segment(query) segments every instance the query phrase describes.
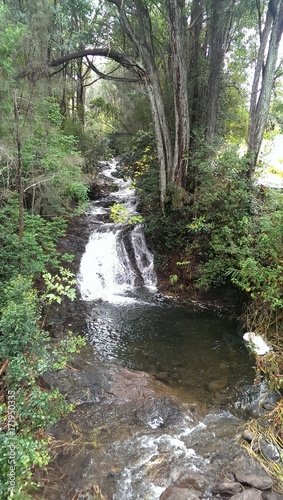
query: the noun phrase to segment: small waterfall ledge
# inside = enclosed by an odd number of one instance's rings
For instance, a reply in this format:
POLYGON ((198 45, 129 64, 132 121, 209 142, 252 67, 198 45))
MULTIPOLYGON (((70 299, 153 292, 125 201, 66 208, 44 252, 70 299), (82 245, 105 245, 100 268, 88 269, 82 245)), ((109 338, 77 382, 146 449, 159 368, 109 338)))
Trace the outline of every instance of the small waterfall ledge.
POLYGON ((117 163, 113 161, 103 169, 103 174, 118 186, 118 191, 111 194, 108 198, 103 200, 103 208, 96 203, 91 213, 96 223, 95 229, 91 234, 81 261, 78 279, 82 299, 87 301, 100 300, 115 303, 135 300, 132 295, 141 287, 145 287, 152 291, 156 291, 157 278, 154 269, 154 261, 153 256, 147 246, 142 224, 132 225, 99 221, 99 215, 107 213, 105 202, 110 206, 114 203, 124 203, 130 216, 138 213, 136 210, 138 199, 128 180, 118 179, 113 176, 117 168, 117 163))

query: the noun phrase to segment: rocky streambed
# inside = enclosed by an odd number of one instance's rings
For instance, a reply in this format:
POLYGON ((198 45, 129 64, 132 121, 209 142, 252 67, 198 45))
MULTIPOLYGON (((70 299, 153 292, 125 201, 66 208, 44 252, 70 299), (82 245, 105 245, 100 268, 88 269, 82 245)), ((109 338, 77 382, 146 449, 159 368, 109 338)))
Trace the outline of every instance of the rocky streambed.
POLYGON ((42 486, 35 498, 54 499, 88 499, 103 498, 116 500, 193 499, 198 498, 275 499, 283 498, 281 494, 272 492, 273 481, 264 470, 236 441, 244 433, 245 420, 228 411, 217 408, 207 413, 204 407, 184 402, 180 394, 145 372, 129 370, 116 364, 99 361, 90 347, 85 347, 69 366, 59 372, 46 375, 46 381, 67 395, 68 400, 77 404, 75 411, 47 431, 53 439, 51 450, 54 456, 46 471, 39 471, 37 476, 42 486))
MULTIPOLYGON (((259 401, 263 398, 263 386, 253 387, 253 375, 252 362, 235 331, 215 313, 208 315, 202 324, 202 308, 176 310, 156 292, 148 294, 143 288, 137 293, 132 289, 122 296, 123 302, 117 305, 100 299, 83 299, 79 292, 75 304, 65 304, 49 316, 47 326, 55 337, 60 337, 69 329, 86 336, 90 342, 61 372, 45 374, 45 384, 59 388, 69 401, 76 404, 75 411, 49 429, 52 459, 46 470, 38 470, 35 475, 41 486, 34 497, 38 499, 65 499, 150 500, 210 498, 257 499, 275 500, 283 497, 281 493, 273 491, 274 482, 257 461, 251 458, 239 444, 240 439, 248 441, 254 438, 243 429, 248 417, 257 414, 259 401), (198 350, 197 340, 202 342, 198 350)), ((112 229, 108 222, 107 207, 117 199, 109 197, 108 184, 112 182, 108 170, 101 182, 102 200, 94 203, 95 210, 71 222, 67 236, 62 242, 62 250, 75 253, 74 271, 78 273, 87 242, 95 230, 106 224, 107 235, 112 229)), ((281 461, 277 451, 266 442, 265 452, 273 461, 281 461)), ((270 410, 273 400, 265 399, 260 411, 270 410)), ((148 265, 148 255, 132 266, 148 265)), ((121 270, 129 269, 125 250, 121 254, 125 262, 121 270)), ((130 260, 135 253, 135 248, 130 250, 130 260)), ((98 277, 104 283, 99 270, 98 277)), ((116 196, 121 196, 120 187, 116 196)), ((119 266, 119 287, 121 271, 119 266)))

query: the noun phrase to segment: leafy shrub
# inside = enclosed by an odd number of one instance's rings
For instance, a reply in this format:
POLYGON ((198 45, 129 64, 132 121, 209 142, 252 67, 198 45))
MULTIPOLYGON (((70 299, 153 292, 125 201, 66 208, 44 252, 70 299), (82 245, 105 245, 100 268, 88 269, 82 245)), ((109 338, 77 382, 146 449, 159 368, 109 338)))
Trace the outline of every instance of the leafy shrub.
POLYGON ((216 156, 200 161, 198 156, 196 166, 197 170, 196 201, 193 207, 193 217, 187 227, 189 233, 193 236, 192 241, 186 250, 188 254, 192 253, 197 254, 199 263, 197 271, 198 279, 198 286, 203 289, 207 289, 211 286, 219 285, 227 281, 227 270, 239 257, 239 251, 246 243, 245 221, 250 221, 252 193, 246 179, 247 166, 245 158, 239 156, 236 148, 227 147, 219 151, 216 156))
MULTIPOLYGON (((84 339, 71 334, 62 340, 60 345, 52 350, 49 341, 49 335, 40 328, 40 317, 42 302, 33 288, 31 279, 19 275, 9 282, 5 288, 0 323, 0 359, 8 361, 6 372, 5 382, 8 388, 8 395, 13 392, 15 404, 13 433, 9 429, 9 405, 4 403, 0 407, 1 428, 7 432, 0 432, 1 447, 2 451, 0 459, 0 473, 3 480, 0 487, 0 495, 3 499, 8 497, 10 489, 9 476, 10 465, 11 445, 15 447, 16 453, 13 462, 17 479, 17 488, 21 489, 31 477, 34 465, 42 466, 47 464, 49 460, 48 449, 48 440, 44 432, 46 427, 56 422, 62 414, 72 410, 73 406, 66 403, 63 395, 56 390, 44 391, 36 383, 39 376, 48 370, 62 368, 70 354, 76 352, 79 346, 85 343, 84 339)), ((69 289, 65 284, 66 294, 69 294, 69 289)))
POLYGON ((18 212, 16 199, 12 198, 8 204, 0 212, 0 222, 2 229, 0 236, 0 255, 1 261, 0 278, 0 282, 3 286, 8 280, 17 275, 20 268, 23 275, 30 276, 39 277, 45 268, 49 267, 57 268, 63 262, 70 262, 73 258, 68 254, 59 254, 57 250, 57 241, 66 233, 67 223, 62 217, 58 217, 51 220, 46 219, 38 215, 31 215, 25 211, 24 220, 25 231, 21 244, 18 238, 18 212))

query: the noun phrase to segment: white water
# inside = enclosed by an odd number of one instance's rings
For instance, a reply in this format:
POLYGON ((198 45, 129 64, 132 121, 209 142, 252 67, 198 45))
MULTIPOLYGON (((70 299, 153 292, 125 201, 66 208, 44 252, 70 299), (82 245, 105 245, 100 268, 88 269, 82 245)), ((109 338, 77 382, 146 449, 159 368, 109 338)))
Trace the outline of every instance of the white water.
MULTIPOLYGON (((135 434, 123 443, 124 459, 125 463, 121 477, 117 484, 117 488, 112 500, 143 500, 147 499, 158 500, 162 492, 180 475, 180 471, 192 470, 206 477, 213 465, 214 459, 217 455, 217 447, 224 448, 222 430, 225 426, 225 433, 229 434, 231 439, 237 428, 237 419, 227 412, 222 412, 217 414, 207 416, 204 420, 195 425, 190 422, 184 421, 179 430, 167 430, 161 433, 135 434), (199 442, 203 442, 203 446, 199 446, 199 442), (217 443, 210 448, 213 442, 217 443)), ((122 445, 117 441, 117 447, 122 445)), ((114 455, 117 450, 113 450, 114 455)), ((207 498, 211 498, 208 493, 207 498)))
MULTIPOLYGON (((90 327, 90 333, 95 339, 96 349, 101 351, 101 343, 108 359, 116 356, 117 347, 128 350, 122 335, 130 335, 134 350, 141 351, 136 331, 148 333, 153 344, 155 330, 159 332, 156 318, 162 323, 163 334, 169 324, 170 338, 173 332, 181 341, 185 334, 182 327, 178 330, 182 315, 178 311, 178 319, 171 313, 171 319, 162 312, 160 318, 154 310, 154 315, 142 306, 139 292, 145 287, 151 290, 156 290, 156 276, 154 271, 153 256, 147 247, 141 223, 134 227, 124 224, 116 224, 101 220, 101 216, 106 217, 109 212, 104 199, 103 206, 95 202, 91 215, 95 228, 90 237, 81 262, 79 280, 82 298, 87 301, 99 300, 107 303, 102 305, 95 304, 94 324, 90 327), (128 306, 129 301, 139 303, 128 306), (127 303, 115 307, 116 303, 127 303)), ((158 415, 148 422, 146 427, 136 433, 132 431, 125 437, 118 432, 107 450, 107 462, 110 472, 118 462, 121 466, 121 473, 115 480, 115 492, 112 500, 158 500, 162 492, 179 476, 180 472, 190 469, 200 472, 204 477, 214 478, 219 455, 228 456, 240 422, 237 418, 226 412, 221 411, 207 417, 196 425, 190 419, 190 412, 186 417, 184 422, 162 430, 163 418, 158 415)), ((119 190, 109 196, 109 206, 113 203, 125 203, 130 214, 136 213, 137 198, 128 181, 112 177, 117 165, 113 163, 103 169, 103 174, 119 186, 119 190)), ((162 347, 166 342, 165 338, 160 344, 156 343, 155 358, 159 358, 155 366, 167 369, 165 352, 162 347)), ((193 353, 196 359, 204 359, 203 354, 199 358, 193 343, 194 323, 186 319, 186 328, 191 329, 190 344, 180 344, 193 353)), ((203 362, 197 366, 199 380, 207 374, 209 379, 209 368, 204 376, 203 362)), ((184 384, 192 380, 184 367, 188 365, 187 360, 182 369, 184 384)), ((147 358, 153 357, 153 353, 145 342, 142 348, 146 353, 147 358)), ((170 349, 177 355, 171 338, 170 349)), ((176 374, 178 370, 177 364, 171 371, 176 374)), ((197 391, 201 390, 201 383, 197 381, 197 391)), ((111 476, 108 472, 107 480, 111 481, 111 476)))
MULTIPOLYGON (((152 290, 156 290, 156 275, 154 270, 153 257, 146 244, 142 223, 133 228, 126 224, 105 223, 100 222, 91 235, 81 262, 78 281, 80 286, 81 295, 84 300, 101 300, 114 303, 125 302, 131 302, 135 300, 131 295, 140 287, 146 287, 152 290)), ((103 174, 119 186, 119 190, 111 195, 110 204, 114 202, 124 203, 127 208, 128 214, 136 214, 137 198, 135 192, 130 186, 130 182, 122 179, 117 179, 112 175, 118 166, 113 162, 103 170, 103 174)), ((107 209, 101 207, 96 203, 91 213, 94 219, 98 215, 107 213, 107 209)))

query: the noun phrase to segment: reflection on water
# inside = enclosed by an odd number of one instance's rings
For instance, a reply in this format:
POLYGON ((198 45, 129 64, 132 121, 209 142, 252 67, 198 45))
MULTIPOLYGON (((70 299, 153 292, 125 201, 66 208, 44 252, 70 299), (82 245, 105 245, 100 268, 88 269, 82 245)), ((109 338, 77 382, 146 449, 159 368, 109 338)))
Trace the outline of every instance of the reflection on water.
POLYGON ((114 360, 124 366, 153 373, 162 381, 181 390, 186 395, 186 399, 200 403, 216 403, 215 394, 222 394, 218 404, 226 403, 235 397, 235 390, 252 384, 254 376, 250 358, 238 329, 235 321, 221 317, 214 312, 198 308, 188 307, 168 301, 159 302, 147 292, 140 301, 117 304, 103 303, 95 304, 89 318, 87 335, 102 359, 114 360))

